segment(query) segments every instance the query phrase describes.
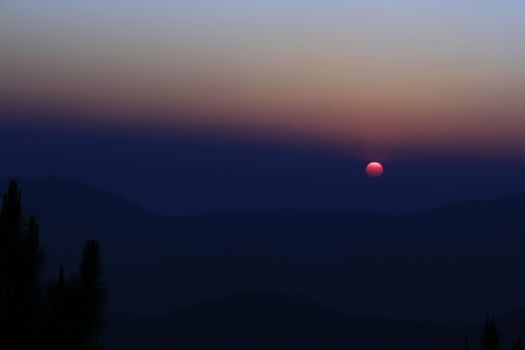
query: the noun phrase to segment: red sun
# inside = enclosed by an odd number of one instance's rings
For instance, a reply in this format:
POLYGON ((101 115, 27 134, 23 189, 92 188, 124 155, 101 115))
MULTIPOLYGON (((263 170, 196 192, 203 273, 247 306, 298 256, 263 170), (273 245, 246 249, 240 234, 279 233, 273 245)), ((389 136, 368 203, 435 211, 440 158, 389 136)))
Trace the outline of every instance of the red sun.
POLYGON ((366 172, 368 176, 373 178, 380 177, 383 175, 384 171, 383 165, 378 162, 372 162, 368 164, 366 168, 366 172))

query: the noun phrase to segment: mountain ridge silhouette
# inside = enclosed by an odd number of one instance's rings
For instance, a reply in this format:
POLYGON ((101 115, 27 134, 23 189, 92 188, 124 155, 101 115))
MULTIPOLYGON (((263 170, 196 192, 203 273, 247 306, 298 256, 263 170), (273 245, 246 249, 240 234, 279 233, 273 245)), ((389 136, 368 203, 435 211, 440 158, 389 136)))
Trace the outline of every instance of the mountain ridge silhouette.
MULTIPOLYGON (((423 345, 427 349, 460 348, 467 338, 477 348, 481 346, 482 320, 463 326, 451 323, 439 323, 375 317, 345 313, 318 303, 308 295, 291 295, 273 291, 257 290, 240 290, 199 304, 177 309, 167 313, 151 315, 112 314, 109 325, 115 330, 106 336, 108 344, 114 348, 141 349, 148 345, 158 349, 169 349, 175 347, 182 349, 192 349, 212 347, 222 349, 243 349, 247 348, 264 349, 343 349, 354 348, 376 350, 387 348, 394 349, 420 349, 423 345)), ((504 334, 503 341, 504 348, 508 348, 513 341, 523 335, 523 310, 512 310, 497 319, 498 328, 504 334)))
POLYGON ((522 248, 525 244, 525 195, 521 193, 485 201, 457 202, 419 213, 394 216, 365 211, 323 212, 294 211, 246 214, 248 212, 174 217, 157 216, 118 196, 74 181, 53 178, 20 180, 26 214, 36 214, 40 225, 43 244, 54 253, 49 262, 51 272, 58 271, 58 265, 78 266, 78 252, 68 248, 81 245, 85 239, 101 240, 103 257, 114 297, 111 305, 118 310, 159 311, 212 299, 238 289, 256 289, 267 288, 294 293, 308 292, 323 303, 354 312, 368 312, 373 315, 425 319, 445 319, 451 315, 459 319, 478 319, 487 311, 503 312, 508 309, 523 306, 521 296, 525 294, 525 260, 522 248), (137 290, 136 283, 146 284, 149 288, 137 290))
MULTIPOLYGON (((360 214, 366 215, 388 217, 395 217, 400 218, 430 213, 463 210, 471 208, 486 209, 494 206, 492 204, 504 204, 512 207, 518 205, 516 209, 525 210, 525 191, 499 195, 491 198, 470 200, 468 199, 451 201, 435 206, 405 213, 399 214, 389 214, 378 211, 355 208, 330 211, 288 208, 265 210, 254 210, 236 209, 212 211, 204 214, 178 215, 160 215, 148 210, 122 195, 112 191, 99 188, 77 180, 55 176, 46 176, 41 178, 25 177, 12 177, 19 181, 22 185, 22 189, 25 193, 35 189, 63 187, 64 193, 67 193, 66 189, 76 190, 92 196, 97 195, 104 198, 104 200, 110 200, 115 204, 119 204, 137 212, 143 212, 143 215, 149 215, 157 217, 168 218, 245 215, 258 216, 280 215, 283 216, 290 215, 290 216, 307 214, 330 215, 351 214, 356 216, 360 214), (25 187, 29 187, 29 191, 25 187)), ((0 184, 5 187, 9 179, 0 179, 0 184)), ((31 193, 26 193, 26 195, 31 195, 31 193)))

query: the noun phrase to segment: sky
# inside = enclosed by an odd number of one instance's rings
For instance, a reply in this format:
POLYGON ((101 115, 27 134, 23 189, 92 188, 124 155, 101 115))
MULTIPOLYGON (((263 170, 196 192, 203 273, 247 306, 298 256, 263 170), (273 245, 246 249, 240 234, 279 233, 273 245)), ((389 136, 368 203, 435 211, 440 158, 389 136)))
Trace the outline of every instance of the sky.
MULTIPOLYGON (((458 200, 488 200, 525 191, 525 0, 0 0, 0 185, 10 178, 57 178, 80 182, 78 189, 66 185, 79 201, 66 204, 81 211, 95 204, 96 192, 86 191, 84 185, 117 194, 151 212, 164 216, 203 215, 217 212, 295 210, 322 211, 368 210, 397 215, 424 211, 458 200), (384 176, 371 179, 364 170, 371 160, 384 164, 384 176)), ((37 181, 33 191, 22 186, 22 199, 40 196, 38 185, 54 188, 54 181, 37 181)), ((379 242, 378 251, 390 251, 393 247, 379 242)), ((298 251, 310 242, 298 242, 298 251)), ((394 242, 397 233, 388 231, 394 242)))
MULTIPOLYGON (((399 150, 414 149, 436 152, 515 155, 524 153, 525 107, 525 42, 525 3, 520 0, 487 1, 407 0, 340 1, 286 0, 245 1, 235 0, 167 1, 103 0, 81 1, 49 0, 4 0, 0 5, 0 72, 0 101, 5 110, 31 109, 29 121, 47 124, 103 123, 132 128, 212 130, 229 133, 326 143, 359 152, 365 157, 389 158, 400 154, 399 150)), ((20 121, 23 113, 3 113, 1 119, 20 121)))
POLYGON ((521 0, 488 1, 444 0, 378 0, 356 1, 328 0, 203 0, 180 1, 96 0, 2 0, 0 4, 0 178, 58 176, 77 180, 117 193, 157 213, 171 215, 242 209, 289 209, 336 210, 359 208, 396 213, 421 210, 453 200, 482 199, 524 191, 525 165, 525 2, 521 0), (368 161, 382 161, 386 174, 380 179, 367 179, 364 169, 368 161))

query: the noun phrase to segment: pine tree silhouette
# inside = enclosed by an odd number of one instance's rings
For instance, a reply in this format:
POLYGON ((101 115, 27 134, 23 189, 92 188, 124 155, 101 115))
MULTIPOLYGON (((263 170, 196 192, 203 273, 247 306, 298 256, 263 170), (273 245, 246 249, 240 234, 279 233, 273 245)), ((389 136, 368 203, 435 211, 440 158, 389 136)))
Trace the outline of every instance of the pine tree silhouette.
POLYGON ((493 316, 488 316, 486 320, 482 338, 483 347, 487 350, 500 350, 500 340, 498 331, 495 324, 495 320, 493 316))
POLYGON ((466 339, 464 345, 464 350, 469 350, 471 349, 470 344, 468 340, 469 339, 466 339))
POLYGON ((520 337, 515 344, 514 342, 512 349, 515 350, 525 350, 525 348, 522 342, 522 340, 520 337))
POLYGON ((63 266, 60 267, 58 278, 50 283, 46 289, 42 288, 40 281, 44 266, 44 253, 39 241, 39 227, 34 217, 24 218, 22 211, 21 194, 16 181, 12 180, 3 199, 3 204, 0 213, 0 349, 19 349, 48 348, 68 350, 101 350, 103 346, 93 339, 100 327, 106 299, 106 288, 102 278, 102 267, 98 241, 87 241, 84 247, 82 261, 78 273, 66 279, 63 266))
POLYGON ((93 341, 89 343, 87 347, 87 350, 105 350, 105 346, 97 341, 93 341))
POLYGON ((21 207, 21 194, 15 181, 11 181, 7 192, 3 197, 3 204, 0 215, 0 335, 3 343, 12 347, 20 339, 20 344, 28 345, 29 340, 37 335, 39 314, 40 291, 39 278, 43 265, 43 254, 39 246, 38 227, 34 218, 24 219, 21 207))
POLYGON ((101 325, 102 315, 106 299, 106 290, 102 278, 102 267, 100 259, 100 254, 99 243, 96 241, 87 241, 84 246, 83 255, 78 274, 73 277, 71 282, 68 286, 69 292, 69 297, 67 301, 67 308, 69 311, 69 317, 70 333, 72 336, 72 347, 77 340, 81 344, 89 344, 91 336, 97 332, 101 325))

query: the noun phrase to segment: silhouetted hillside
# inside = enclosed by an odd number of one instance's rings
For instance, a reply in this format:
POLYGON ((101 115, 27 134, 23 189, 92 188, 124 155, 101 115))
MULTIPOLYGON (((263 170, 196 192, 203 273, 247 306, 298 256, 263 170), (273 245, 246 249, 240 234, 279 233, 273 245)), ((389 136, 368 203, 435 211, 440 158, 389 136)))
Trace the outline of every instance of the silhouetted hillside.
POLYGON ((113 330, 108 336, 108 343, 112 348, 133 349, 141 349, 147 347, 159 349, 289 349, 421 349, 423 344, 425 349, 444 349, 447 345, 460 347, 468 331, 449 327, 398 320, 392 320, 354 316, 349 316, 318 304, 306 296, 293 296, 272 292, 245 291, 236 293, 208 302, 160 316, 143 317, 126 315, 118 315, 112 320, 113 330))
POLYGON ((351 211, 330 213, 297 211, 216 213, 202 216, 172 217, 156 216, 117 196, 76 182, 54 178, 36 179, 22 179, 21 184, 27 213, 37 215, 42 228, 43 243, 56 253, 50 260, 50 270, 56 270, 58 262, 71 266, 78 265, 76 254, 66 247, 81 243, 84 238, 98 239, 111 256, 105 256, 108 278, 111 283, 113 307, 122 310, 161 310, 213 298, 238 289, 273 289, 296 293, 307 291, 318 300, 354 312, 409 318, 448 319, 452 316, 458 319, 480 319, 487 312, 499 312, 522 305, 525 292, 524 221, 525 195, 521 194, 485 201, 454 203, 421 213, 401 216, 389 216, 371 212, 351 211), (137 282, 146 286, 140 290, 136 288, 137 282))
MULTIPOLYGON (((387 319, 350 315, 319 304, 306 295, 288 295, 275 292, 249 291, 240 291, 195 306, 183 308, 167 314, 152 316, 125 314, 114 314, 110 322, 112 332, 107 335, 108 344, 114 349, 142 349, 146 347, 157 349, 247 349, 364 349, 375 350, 390 349, 394 350, 427 349, 461 349, 466 338, 474 348, 481 348, 482 320, 465 327, 454 326, 427 322, 415 322, 398 319, 387 319)), ((495 320, 502 339, 502 349, 510 348, 511 344, 525 334, 525 315, 522 310, 514 310, 495 320)))
POLYGON ((216 240, 213 245, 220 244, 226 248, 242 247, 243 238, 249 236, 250 240, 259 235, 261 242, 268 241, 267 249, 279 250, 284 248, 290 252, 310 252, 316 254, 328 244, 327 248, 331 254, 336 247, 333 241, 365 241, 375 239, 402 241, 406 239, 427 239, 438 238, 449 239, 478 238, 497 231, 499 238, 503 234, 524 234, 525 228, 522 218, 525 213, 525 194, 521 193, 486 201, 467 201, 448 204, 420 213, 398 216, 391 216, 360 210, 353 210, 338 212, 318 212, 290 210, 263 212, 240 211, 220 212, 207 215, 168 218, 157 216, 118 196, 74 181, 50 177, 41 179, 20 179, 28 210, 55 225, 60 225, 66 222, 83 222, 83 229, 97 232, 102 228, 113 232, 120 231, 135 232, 148 230, 150 234, 160 232, 171 239, 180 240, 191 248, 204 249, 207 244, 201 238, 216 240), (296 243, 297 238, 316 241, 310 246, 296 243))
POLYGON ((311 254, 315 255, 341 253, 345 255, 349 253, 388 255, 402 255, 406 253, 427 254, 512 255, 521 253, 514 240, 525 242, 525 226, 522 219, 525 214, 525 194, 518 194, 487 201, 457 202, 416 214, 397 216, 389 216, 377 213, 358 210, 328 213, 324 212, 292 211, 252 212, 242 211, 215 213, 207 215, 168 218, 154 215, 118 196, 77 182, 50 177, 38 180, 22 179, 21 184, 24 189, 28 211, 40 217, 49 228, 50 234, 62 238, 66 224, 77 224, 78 229, 97 235, 103 231, 107 233, 104 238, 111 240, 125 234, 127 239, 155 235, 160 240, 168 239, 183 250, 220 252, 243 252, 247 250, 279 254, 311 254), (388 245, 378 245, 376 240, 389 241, 388 245), (490 240, 496 236, 499 243, 495 246, 490 240), (444 250, 438 248, 445 245, 444 250))
POLYGON ((139 223, 144 225, 158 219, 154 215, 115 194, 97 189, 88 185, 55 177, 49 177, 40 179, 34 179, 22 178, 19 182, 24 194, 24 203, 29 211, 47 220, 53 225, 61 225, 66 221, 74 223, 84 222, 84 226, 97 230, 108 226, 113 230, 118 223, 133 226, 139 223))

